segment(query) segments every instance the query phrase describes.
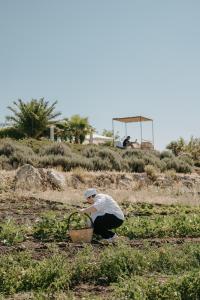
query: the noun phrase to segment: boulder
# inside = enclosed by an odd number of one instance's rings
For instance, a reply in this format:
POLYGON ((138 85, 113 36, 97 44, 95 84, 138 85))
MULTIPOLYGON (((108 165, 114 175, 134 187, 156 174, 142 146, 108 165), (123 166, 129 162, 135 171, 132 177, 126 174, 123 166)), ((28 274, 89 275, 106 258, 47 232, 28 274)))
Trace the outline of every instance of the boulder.
POLYGON ((16 189, 31 190, 37 190, 42 188, 42 178, 38 170, 31 165, 30 164, 26 164, 21 167, 18 170, 15 177, 15 187, 16 189))
POLYGON ((59 173, 54 170, 48 170, 47 173, 47 179, 51 184, 54 188, 55 188, 63 190, 65 186, 65 176, 63 174, 59 173))

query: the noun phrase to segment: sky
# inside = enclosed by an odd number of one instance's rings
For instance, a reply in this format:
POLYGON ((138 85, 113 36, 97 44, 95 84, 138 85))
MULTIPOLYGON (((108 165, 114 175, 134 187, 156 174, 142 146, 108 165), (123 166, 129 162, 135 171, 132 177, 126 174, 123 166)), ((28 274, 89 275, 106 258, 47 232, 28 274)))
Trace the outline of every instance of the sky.
MULTIPOLYGON (((63 117, 69 117, 76 114, 89 118, 90 122, 100 134, 104 129, 112 130, 112 117, 123 117, 140 115, 152 118, 154 122, 155 148, 162 151, 170 141, 183 137, 187 141, 191 136, 199 137, 200 87, 200 0, 194 0, 33 0, 0 0, 0 122, 5 122, 5 116, 10 114, 7 106, 18 99, 25 101, 44 97, 49 102, 58 101, 57 110, 61 112, 63 117)), ((139 137, 139 124, 128 124, 127 131, 133 140, 139 137)), ((146 122, 143 127, 143 138, 148 140, 151 136, 151 124, 146 122)), ((125 133, 123 124, 116 122, 115 129, 123 137, 125 133)))

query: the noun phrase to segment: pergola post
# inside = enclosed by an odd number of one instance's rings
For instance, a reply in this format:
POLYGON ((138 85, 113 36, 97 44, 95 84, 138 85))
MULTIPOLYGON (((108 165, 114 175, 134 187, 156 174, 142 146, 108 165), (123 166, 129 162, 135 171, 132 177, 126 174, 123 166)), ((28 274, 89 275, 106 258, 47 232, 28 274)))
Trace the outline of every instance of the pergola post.
POLYGON ((112 126, 113 140, 113 148, 115 146, 114 141, 115 143, 115 138, 114 125, 114 120, 112 118, 112 126))
POLYGON ((127 123, 125 123, 125 139, 127 136, 127 123))
POLYGON ((140 125, 141 139, 141 146, 142 144, 142 138, 143 140, 142 133, 143 135, 142 130, 142 125, 141 116, 140 118, 140 125))
POLYGON ((153 119, 152 121, 152 139, 153 149, 154 147, 154 128, 153 119))
POLYGON ((116 118, 112 118, 112 122, 113 138, 113 146, 114 144, 114 121, 118 121, 124 123, 125 123, 125 133, 127 137, 127 123, 136 122, 140 123, 140 128, 141 142, 141 146, 143 142, 143 133, 142 122, 149 121, 153 122, 152 123, 152 139, 151 143, 154 148, 154 134, 153 119, 148 118, 143 116, 135 116, 133 117, 128 117, 116 118))

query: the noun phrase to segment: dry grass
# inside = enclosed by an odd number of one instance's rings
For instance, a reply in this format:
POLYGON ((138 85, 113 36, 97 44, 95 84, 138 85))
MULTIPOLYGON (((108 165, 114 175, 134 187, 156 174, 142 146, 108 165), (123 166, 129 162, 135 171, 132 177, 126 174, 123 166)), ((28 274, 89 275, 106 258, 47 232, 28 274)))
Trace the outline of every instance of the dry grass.
MULTIPOLYGON (((158 187, 152 184, 147 186, 141 181, 133 180, 123 185, 118 179, 120 176, 125 175, 133 179, 133 174, 114 172, 88 172, 80 168, 78 168, 70 172, 64 173, 66 178, 66 187, 64 191, 51 190, 39 191, 32 191, 28 192, 22 191, 15 191, 15 195, 22 196, 32 196, 44 199, 58 202, 62 202, 66 204, 77 206, 83 206, 83 193, 85 189, 94 186, 100 192, 109 194, 120 203, 125 201, 134 202, 142 202, 166 204, 170 205, 172 204, 193 205, 197 206, 200 205, 200 184, 196 184, 192 188, 188 188, 175 180, 173 186, 164 188, 158 187)), ((0 194, 12 192, 12 184, 16 171, 0 171, 0 194)))
MULTIPOLYGON (((189 191, 185 192, 179 188, 171 189, 162 189, 150 186, 151 187, 146 187, 141 190, 134 191, 118 189, 115 190, 111 189, 98 189, 99 192, 110 194, 118 203, 127 202, 137 203, 138 202, 145 202, 150 203, 165 204, 169 205, 174 204, 184 205, 199 206, 200 204, 200 197, 197 191, 189 191)), ((83 202, 84 198, 83 197, 83 193, 85 189, 73 189, 71 188, 64 191, 56 191, 48 190, 44 192, 40 192, 34 193, 35 198, 36 197, 48 200, 65 203, 75 207, 80 206, 80 207, 84 206, 83 202)), ((25 195, 30 196, 34 194, 30 192, 25 195)))

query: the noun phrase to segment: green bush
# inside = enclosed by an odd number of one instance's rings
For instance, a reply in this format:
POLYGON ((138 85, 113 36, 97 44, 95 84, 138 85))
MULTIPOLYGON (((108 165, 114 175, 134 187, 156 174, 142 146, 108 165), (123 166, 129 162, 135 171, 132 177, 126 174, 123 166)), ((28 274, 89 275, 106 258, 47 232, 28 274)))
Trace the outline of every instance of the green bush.
POLYGON ((166 151, 162 151, 160 154, 160 159, 167 158, 173 158, 176 156, 170 151, 164 150, 166 151))
POLYGON ((71 149, 66 144, 62 143, 54 143, 51 145, 47 146, 43 148, 42 147, 39 153, 42 155, 56 155, 67 156, 71 157, 72 155, 71 149))
POLYGON ((122 157, 125 158, 137 158, 142 159, 144 155, 145 152, 144 152, 141 150, 132 149, 128 149, 126 150, 122 153, 122 157))
POLYGON ((86 157, 88 158, 92 158, 97 155, 97 154, 99 151, 99 146, 95 145, 88 145, 87 147, 82 150, 81 154, 86 157))
POLYGON ((144 160, 136 158, 131 158, 131 157, 127 159, 126 160, 126 161, 129 167, 130 172, 135 172, 140 173, 144 172, 145 167, 145 163, 144 160))
POLYGON ((96 171, 111 170, 112 170, 112 168, 109 160, 107 159, 102 160, 100 157, 95 157, 91 159, 91 161, 93 165, 93 170, 96 171))
MULTIPOLYGON (((145 172, 145 165, 151 165, 162 172, 166 170, 174 169, 176 172, 183 173, 191 173, 194 162, 188 154, 177 157, 168 155, 168 150, 160 154, 161 159, 159 159, 159 153, 155 151, 148 151, 132 149, 122 150, 103 146, 91 145, 87 146, 83 145, 71 145, 70 147, 65 143, 58 143, 45 140, 24 139, 19 141, 8 139, 2 139, 0 147, 0 164, 2 169, 8 163, 11 167, 16 168, 24 164, 28 163, 36 167, 61 167, 65 171, 69 171, 75 168, 80 167, 87 170, 101 170, 135 172, 145 172)), ((199 161, 194 161, 197 166, 199 161)))
POLYGON ((109 162, 111 166, 111 170, 115 170, 120 171, 121 169, 121 163, 122 159, 120 155, 116 152, 109 149, 103 149, 98 152, 98 156, 103 160, 105 160, 109 161, 109 162))
POLYGON ((57 254, 51 257, 36 263, 27 270, 23 276, 19 290, 27 291, 34 290, 50 290, 55 291, 60 290, 64 290, 68 289, 70 284, 71 278, 70 266, 67 261, 65 256, 57 254))
POLYGON ((55 213, 51 212, 47 212, 49 213, 43 214, 43 215, 38 223, 36 223, 33 229, 33 236, 38 239, 43 240, 55 239, 56 240, 65 240, 66 238, 68 227, 67 217, 64 217, 64 218, 60 220, 55 213))
POLYGON ((5 139, 1 141, 0 150, 0 155, 4 155, 8 157, 9 157, 15 153, 18 152, 28 155, 33 155, 34 153, 31 148, 24 146, 17 142, 10 139, 5 139))
POLYGON ((8 127, 6 128, 1 128, 0 131, 0 139, 6 138, 10 138, 18 140, 23 138, 26 136, 24 135, 20 132, 19 132, 17 128, 12 127, 8 127))
POLYGON ((109 247, 102 252, 100 256, 99 269, 97 273, 97 282, 99 277, 104 277, 108 283, 113 282, 120 280, 122 276, 128 276, 131 274, 141 274, 146 269, 148 269, 148 262, 144 254, 139 251, 133 249, 129 246, 125 244, 121 244, 119 243, 117 247, 109 247))
POLYGON ((133 276, 130 278, 124 278, 121 282, 114 285, 116 299, 123 299, 130 300, 128 299, 143 300, 167 300, 171 299, 176 300, 198 300, 200 293, 200 271, 195 271, 187 274, 183 276, 175 277, 166 277, 162 279, 156 277, 150 278, 144 278, 137 276, 133 276))
POLYGON ((158 170, 152 165, 149 165, 145 166, 145 171, 148 177, 153 181, 155 181, 157 178, 158 174, 158 170))
POLYGON ((23 227, 15 224, 14 221, 10 220, 5 221, 7 222, 1 223, 0 228, 0 240, 3 244, 8 245, 13 245, 21 242, 25 240, 25 232, 23 227))
POLYGON ((163 160, 166 164, 166 168, 167 170, 172 169, 176 170, 176 172, 181 173, 191 173, 192 171, 192 167, 187 163, 177 158, 169 159, 171 158, 164 158, 163 160))
POLYGON ((65 171, 69 171, 75 168, 80 167, 87 170, 92 170, 93 168, 93 164, 91 160, 86 158, 82 158, 82 157, 77 155, 73 155, 71 158, 69 157, 64 156, 60 155, 47 155, 39 158, 38 166, 41 167, 45 168, 46 167, 63 167, 61 168, 65 171))
POLYGON ((164 237, 168 237, 172 236, 181 237, 191 236, 196 237, 200 235, 200 218, 198 214, 184 215, 186 214, 181 214, 174 216, 175 215, 165 216, 156 216, 152 219, 145 216, 130 218, 123 223, 123 225, 116 231, 120 234, 129 237, 130 239, 137 238, 143 238, 164 237))

